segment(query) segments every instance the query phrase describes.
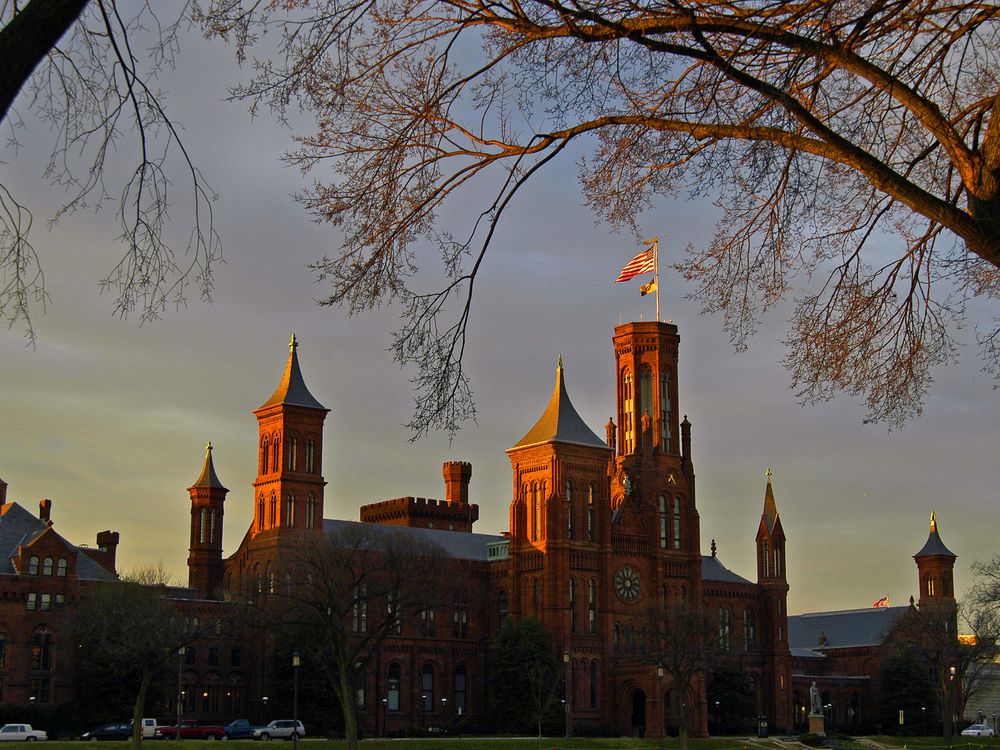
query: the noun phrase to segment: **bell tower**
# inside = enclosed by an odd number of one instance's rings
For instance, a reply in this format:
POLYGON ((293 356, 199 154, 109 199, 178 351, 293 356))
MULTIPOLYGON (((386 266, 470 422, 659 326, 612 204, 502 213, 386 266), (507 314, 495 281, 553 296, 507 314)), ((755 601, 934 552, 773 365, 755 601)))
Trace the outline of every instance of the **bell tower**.
POLYGON ((329 411, 313 397, 304 383, 297 356, 298 341, 293 334, 289 343, 289 356, 281 382, 272 396, 254 412, 258 422, 259 438, 258 473, 254 486, 254 516, 250 533, 251 539, 300 532, 322 533, 324 480, 322 473, 322 452, 323 424, 329 411))
POLYGON ((931 512, 929 534, 923 547, 914 556, 918 571, 920 597, 918 603, 921 611, 936 611, 944 621, 951 634, 957 634, 957 604, 954 594, 953 573, 956 557, 944 544, 939 533, 936 513, 931 512))
POLYGON ((190 541, 188 564, 189 570, 189 587, 196 589, 200 598, 207 599, 217 598, 220 592, 223 578, 222 538, 224 503, 228 490, 220 481, 215 471, 212 456, 213 445, 208 442, 203 469, 195 482, 188 490, 191 502, 190 541))

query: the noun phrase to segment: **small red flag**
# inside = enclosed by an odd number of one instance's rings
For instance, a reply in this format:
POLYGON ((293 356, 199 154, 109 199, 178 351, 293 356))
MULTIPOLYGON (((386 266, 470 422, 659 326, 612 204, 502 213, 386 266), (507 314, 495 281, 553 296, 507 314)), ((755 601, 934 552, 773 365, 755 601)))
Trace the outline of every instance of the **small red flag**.
POLYGON ((874 608, 884 608, 889 606, 889 599, 888 594, 880 599, 875 601, 872 606, 874 608))

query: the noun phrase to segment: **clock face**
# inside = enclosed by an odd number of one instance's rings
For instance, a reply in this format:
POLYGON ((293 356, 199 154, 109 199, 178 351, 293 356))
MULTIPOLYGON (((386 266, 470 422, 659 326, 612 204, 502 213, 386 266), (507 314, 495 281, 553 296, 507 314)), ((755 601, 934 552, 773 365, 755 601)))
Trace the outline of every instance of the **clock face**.
POLYGON ((638 571, 630 565, 624 565, 615 573, 614 580, 614 585, 616 593, 620 599, 628 603, 636 601, 640 595, 640 580, 638 571))

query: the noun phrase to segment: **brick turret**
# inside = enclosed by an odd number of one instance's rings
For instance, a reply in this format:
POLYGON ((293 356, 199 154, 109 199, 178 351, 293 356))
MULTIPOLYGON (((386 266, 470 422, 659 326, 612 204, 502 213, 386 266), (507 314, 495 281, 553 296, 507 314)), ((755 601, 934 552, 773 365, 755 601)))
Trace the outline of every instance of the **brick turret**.
POLYGON ((478 505, 468 503, 468 485, 472 475, 472 466, 469 462, 452 461, 443 463, 443 473, 445 481, 446 499, 442 501, 410 496, 387 500, 362 506, 360 516, 362 522, 386 525, 442 529, 454 531, 471 532, 473 524, 479 517, 478 505))

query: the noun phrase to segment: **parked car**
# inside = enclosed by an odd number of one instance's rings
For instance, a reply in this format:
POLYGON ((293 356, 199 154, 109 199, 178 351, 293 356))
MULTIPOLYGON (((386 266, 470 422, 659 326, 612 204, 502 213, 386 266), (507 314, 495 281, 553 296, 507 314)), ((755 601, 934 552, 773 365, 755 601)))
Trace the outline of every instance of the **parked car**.
POLYGON ((25 724, 5 724, 0 730, 0 741, 26 741, 30 742, 38 740, 46 740, 47 736, 46 732, 41 730, 34 730, 31 725, 25 724))
POLYGON ((961 736, 969 736, 990 737, 994 736, 994 731, 989 726, 982 724, 974 724, 961 731, 961 736))
POLYGON ((254 731, 254 737, 267 741, 273 739, 287 739, 305 736, 305 732, 304 727, 301 721, 289 720, 275 720, 263 727, 259 728, 254 731))
POLYGON ((201 739, 213 741, 226 738, 224 727, 217 725, 201 725, 197 720, 182 720, 179 727, 171 726, 163 726, 159 727, 160 736, 164 739, 171 740, 182 739, 201 739))
POLYGON ((251 724, 248 719, 237 719, 230 723, 224 727, 225 733, 223 740, 250 739, 254 737, 254 731, 261 728, 259 726, 251 724))
POLYGON ((96 741, 125 740, 131 738, 132 734, 132 726, 131 722, 125 722, 121 723, 116 723, 106 724, 84 733, 80 735, 80 740, 96 741))

